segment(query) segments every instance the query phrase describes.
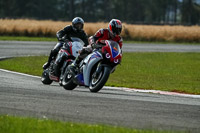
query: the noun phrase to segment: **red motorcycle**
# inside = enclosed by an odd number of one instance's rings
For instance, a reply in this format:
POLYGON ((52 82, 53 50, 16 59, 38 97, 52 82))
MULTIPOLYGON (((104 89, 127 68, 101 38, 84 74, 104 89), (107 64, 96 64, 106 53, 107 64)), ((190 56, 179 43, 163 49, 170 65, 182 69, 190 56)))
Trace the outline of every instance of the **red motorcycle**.
POLYGON ((73 60, 77 57, 79 53, 82 49, 84 45, 84 43, 81 39, 73 37, 70 39, 73 41, 66 41, 63 46, 60 50, 56 58, 51 62, 49 67, 43 71, 41 79, 42 83, 45 84, 50 85, 53 81, 58 82, 59 82, 60 86, 61 84, 62 86, 63 74, 68 65, 72 63, 73 60), (55 75, 59 75, 60 76, 55 76, 55 75))

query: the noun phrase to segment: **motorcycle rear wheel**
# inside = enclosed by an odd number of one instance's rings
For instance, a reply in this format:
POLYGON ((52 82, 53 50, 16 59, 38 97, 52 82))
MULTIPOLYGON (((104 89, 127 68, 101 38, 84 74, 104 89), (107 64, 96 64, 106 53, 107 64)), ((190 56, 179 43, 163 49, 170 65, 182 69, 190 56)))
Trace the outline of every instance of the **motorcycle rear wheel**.
POLYGON ((97 78, 93 78, 95 77, 93 76, 95 73, 96 72, 92 73, 91 80, 90 84, 89 89, 91 92, 97 92, 102 89, 103 85, 104 86, 108 79, 110 74, 111 69, 108 67, 104 67, 97 78))
POLYGON ((44 70, 41 77, 41 80, 43 84, 49 85, 53 82, 49 77, 49 75, 48 70, 44 70))

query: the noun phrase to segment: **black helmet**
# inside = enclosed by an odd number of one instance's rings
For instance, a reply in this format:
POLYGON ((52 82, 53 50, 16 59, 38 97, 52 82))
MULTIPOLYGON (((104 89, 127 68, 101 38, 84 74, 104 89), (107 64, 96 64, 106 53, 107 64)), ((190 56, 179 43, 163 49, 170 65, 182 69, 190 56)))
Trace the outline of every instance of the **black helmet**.
POLYGON ((79 17, 75 17, 72 21, 72 26, 75 31, 81 31, 83 29, 84 25, 84 20, 83 19, 79 17))
POLYGON ((111 34, 115 35, 113 36, 119 35, 120 35, 120 34, 122 30, 122 24, 120 20, 116 19, 112 19, 109 23, 108 28, 111 34))

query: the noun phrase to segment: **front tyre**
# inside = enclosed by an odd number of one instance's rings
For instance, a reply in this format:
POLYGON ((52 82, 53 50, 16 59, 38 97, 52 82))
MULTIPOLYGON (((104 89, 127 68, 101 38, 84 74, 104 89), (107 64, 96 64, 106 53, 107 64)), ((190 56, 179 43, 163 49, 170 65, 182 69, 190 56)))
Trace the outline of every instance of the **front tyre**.
POLYGON ((41 77, 41 80, 43 84, 50 85, 53 81, 49 78, 49 74, 48 70, 44 70, 41 77))
POLYGON ((76 88, 77 86, 78 85, 73 82, 73 76, 68 68, 67 68, 65 72, 63 77, 62 84, 63 88, 67 90, 72 90, 76 88))
POLYGON ((99 72, 98 76, 93 76, 95 75, 95 71, 92 75, 91 80, 89 88, 91 92, 97 92, 102 89, 103 85, 104 86, 108 79, 110 74, 111 69, 108 67, 104 67, 100 73, 99 72))

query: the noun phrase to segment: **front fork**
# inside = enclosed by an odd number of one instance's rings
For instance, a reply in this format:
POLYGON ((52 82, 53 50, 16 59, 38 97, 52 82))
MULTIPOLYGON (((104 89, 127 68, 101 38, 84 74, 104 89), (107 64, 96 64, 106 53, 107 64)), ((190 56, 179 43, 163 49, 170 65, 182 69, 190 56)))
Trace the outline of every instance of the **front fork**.
POLYGON ((116 66, 112 67, 112 66, 106 64, 102 64, 102 62, 99 62, 97 66, 97 68, 94 74, 95 79, 97 77, 98 77, 101 72, 103 68, 103 67, 107 67, 111 68, 111 72, 112 74, 115 70, 116 66))
POLYGON ((98 63, 97 68, 94 74, 94 78, 97 78, 102 70, 103 67, 101 63, 102 62, 98 63))
POLYGON ((61 76, 60 77, 62 81, 63 78, 63 74, 64 76, 65 70, 66 70, 68 65, 70 64, 71 60, 69 59, 65 61, 64 62, 61 69, 61 76))

